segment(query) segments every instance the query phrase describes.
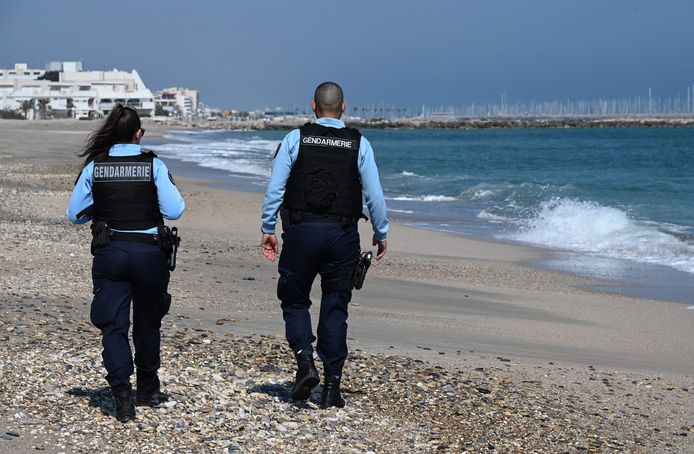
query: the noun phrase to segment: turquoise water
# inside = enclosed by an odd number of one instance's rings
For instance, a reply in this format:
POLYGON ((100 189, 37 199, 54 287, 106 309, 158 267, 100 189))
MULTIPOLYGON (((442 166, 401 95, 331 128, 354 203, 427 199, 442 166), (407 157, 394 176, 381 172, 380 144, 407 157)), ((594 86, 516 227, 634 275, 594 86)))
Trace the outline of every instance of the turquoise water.
MULTIPOLYGON (((515 129, 511 130, 384 130, 362 131, 373 144, 391 216, 423 227, 459 232, 484 237, 523 242, 597 258, 663 266, 694 275, 694 129, 515 129)), ((234 178, 245 179, 260 192, 268 178, 274 148, 286 132, 202 131, 178 131, 167 136, 168 142, 152 147, 161 155, 228 172, 234 178)))
POLYGON ((608 130, 554 129, 548 130, 459 131, 373 131, 369 135, 377 150, 383 176, 390 180, 387 188, 392 195, 407 194, 415 197, 446 196, 454 198, 463 204, 489 205, 491 214, 523 217, 523 212, 536 210, 538 203, 558 197, 592 201, 626 210, 636 218, 689 226, 694 226, 694 174, 694 129, 614 129, 608 130))

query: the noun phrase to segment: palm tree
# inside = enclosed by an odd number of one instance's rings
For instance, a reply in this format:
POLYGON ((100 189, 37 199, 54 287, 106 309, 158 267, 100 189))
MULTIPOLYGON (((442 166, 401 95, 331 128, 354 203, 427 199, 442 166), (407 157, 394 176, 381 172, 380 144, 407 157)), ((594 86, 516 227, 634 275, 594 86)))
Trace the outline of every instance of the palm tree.
POLYGON ((20 108, 20 109, 23 113, 25 117, 25 119, 28 119, 28 111, 33 110, 34 106, 32 100, 26 100, 21 103, 20 108))
POLYGON ((67 98, 66 102, 67 114, 68 118, 72 118, 72 110, 76 107, 72 98, 67 98))
POLYGON ((42 98, 37 100, 40 116, 41 119, 45 119, 47 111, 48 105, 50 103, 50 99, 42 98))

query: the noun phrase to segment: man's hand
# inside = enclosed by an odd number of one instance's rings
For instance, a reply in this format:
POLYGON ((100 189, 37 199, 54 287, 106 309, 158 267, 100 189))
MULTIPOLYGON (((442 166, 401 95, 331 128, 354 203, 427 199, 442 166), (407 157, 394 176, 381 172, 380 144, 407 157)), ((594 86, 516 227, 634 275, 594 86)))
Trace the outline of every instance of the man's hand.
POLYGON ((275 234, 263 234, 261 241, 261 247, 263 255, 270 261, 275 261, 277 257, 278 251, 278 242, 277 238, 275 234))
POLYGON ((377 252, 376 259, 377 261, 381 259, 386 253, 387 249, 387 241, 385 240, 379 241, 375 239, 377 238, 373 238, 372 246, 378 246, 378 250, 377 252))

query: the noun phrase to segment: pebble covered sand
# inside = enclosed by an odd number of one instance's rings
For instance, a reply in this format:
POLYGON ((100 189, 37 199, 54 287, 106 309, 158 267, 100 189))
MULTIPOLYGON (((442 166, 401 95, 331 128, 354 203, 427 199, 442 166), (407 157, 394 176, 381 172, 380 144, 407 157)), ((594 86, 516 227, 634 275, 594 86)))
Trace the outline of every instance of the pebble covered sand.
MULTIPOLYGON (((88 321, 90 295, 88 230, 71 227, 62 215, 76 166, 0 155, 0 425, 0 452, 160 453, 233 452, 274 453, 311 452, 359 453, 498 452, 694 452, 694 381, 690 376, 637 373, 600 368, 517 362, 503 356, 481 358, 463 350, 456 365, 414 357, 370 353, 352 348, 344 374, 345 409, 319 410, 315 402, 320 392, 319 386, 308 403, 293 402, 289 397, 293 367, 290 352, 281 336, 239 334, 234 315, 216 319, 204 318, 204 300, 230 299, 241 309, 273 298, 274 282, 261 282, 246 272, 262 263, 253 241, 208 245, 203 231, 188 246, 184 272, 173 273, 171 291, 178 306, 163 320, 161 391, 155 408, 138 407, 136 420, 125 425, 116 421, 101 362, 99 333, 88 321), (221 294, 214 284, 224 277, 202 274, 211 254, 237 265, 235 293, 221 294)), ((195 203, 196 194, 188 194, 188 204, 195 203)))

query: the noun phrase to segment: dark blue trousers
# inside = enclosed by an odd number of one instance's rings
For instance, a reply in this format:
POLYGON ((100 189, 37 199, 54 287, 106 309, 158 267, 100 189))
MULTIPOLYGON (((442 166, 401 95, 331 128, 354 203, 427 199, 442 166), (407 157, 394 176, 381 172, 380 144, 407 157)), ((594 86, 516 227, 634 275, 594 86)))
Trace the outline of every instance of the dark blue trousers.
POLYGON ((94 289, 94 297, 91 307, 91 322, 101 330, 103 347, 102 358, 107 372, 106 379, 111 386, 128 385, 133 371, 133 358, 128 336, 130 325, 130 305, 133 301, 133 341, 135 349, 135 364, 140 375, 151 376, 156 373, 160 365, 160 330, 162 317, 168 312, 171 302, 171 297, 167 292, 170 272, 167 267, 166 258, 159 245, 124 241, 112 241, 108 245, 97 249, 93 261, 92 274, 94 289))
POLYGON ((330 288, 338 281, 348 277, 329 278, 333 272, 353 266, 356 262, 359 249, 359 235, 356 227, 343 228, 338 222, 304 222, 286 227, 282 236, 283 244, 279 262, 278 298, 280 299, 286 330, 286 336, 290 346, 295 352, 310 347, 314 339, 309 311, 311 305, 310 292, 315 277, 320 273, 322 281, 322 294, 317 334, 317 351, 323 362, 325 375, 340 376, 347 356, 347 329, 348 305, 352 295, 351 290, 334 291, 330 288))

